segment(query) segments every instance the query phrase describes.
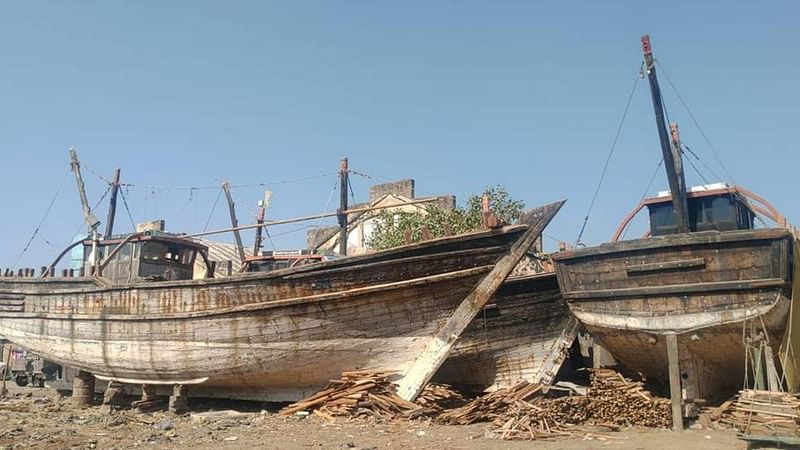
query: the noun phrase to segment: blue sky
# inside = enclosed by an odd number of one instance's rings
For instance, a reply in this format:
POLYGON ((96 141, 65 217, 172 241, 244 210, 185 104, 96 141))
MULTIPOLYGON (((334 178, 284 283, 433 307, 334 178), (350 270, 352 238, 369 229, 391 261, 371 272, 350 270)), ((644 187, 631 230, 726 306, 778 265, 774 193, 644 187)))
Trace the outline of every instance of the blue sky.
MULTIPOLYGON (((769 199, 792 221, 800 220, 800 206, 792 200, 798 188, 795 128, 798 121, 800 33, 797 2, 496 2, 422 2, 112 1, 38 2, 5 2, 0 13, 0 187, 7 208, 1 226, 0 267, 12 266, 68 172, 67 148, 74 145, 86 166, 105 177, 121 166, 126 183, 213 187, 223 180, 242 185, 315 176, 335 171, 341 156, 349 156, 352 168, 381 180, 414 177, 419 193, 455 193, 460 200, 490 184, 500 184, 531 206, 567 197, 568 204, 548 230, 548 236, 575 241, 641 62, 639 35, 651 33, 655 53, 736 180, 769 199)), ((646 82, 639 82, 620 141, 583 239, 591 244, 607 240, 624 214, 639 201, 661 157, 646 82)), ((135 221, 164 217, 172 231, 197 231, 204 227, 218 191, 130 187, 127 198, 135 221)), ((45 265, 81 226, 80 205, 73 180, 67 177, 45 223, 18 265, 45 265)), ((324 176, 307 181, 273 185, 273 206, 268 215, 277 219, 323 211, 336 177, 324 176)), ((662 84, 671 118, 680 123, 684 140, 719 175, 724 173, 662 74, 662 84)), ((263 187, 235 189, 242 222, 250 222, 263 187)), ((295 247, 304 243, 304 233, 292 226, 272 231, 277 247, 295 247)), ((92 204, 100 198, 106 186, 87 169, 87 186, 92 204)), ((222 203, 211 217, 210 228, 228 225, 222 203)), ((357 200, 364 200, 370 180, 353 177, 357 200)), ((121 208, 118 232, 131 229, 127 213, 121 208)), ((649 193, 667 186, 660 173, 649 193)), ((688 184, 703 182, 689 167, 688 184)), ((97 212, 105 220, 105 203, 97 212)))

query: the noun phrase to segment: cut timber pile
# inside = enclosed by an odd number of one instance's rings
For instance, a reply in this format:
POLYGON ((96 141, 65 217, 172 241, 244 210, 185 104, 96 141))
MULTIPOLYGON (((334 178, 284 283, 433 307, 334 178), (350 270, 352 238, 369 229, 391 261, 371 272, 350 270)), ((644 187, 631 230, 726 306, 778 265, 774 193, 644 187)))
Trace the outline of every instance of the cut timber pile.
POLYGON ((344 372, 340 380, 333 380, 319 393, 288 406, 281 411, 281 415, 290 415, 302 411, 311 411, 315 414, 329 420, 339 416, 349 416, 370 415, 384 419, 413 418, 438 414, 447 405, 456 402, 463 403, 463 397, 445 385, 429 384, 417 399, 417 403, 406 401, 396 394, 396 386, 388 380, 392 373, 363 370, 344 372))
POLYGON ((763 435, 800 436, 800 401, 790 394, 786 393, 757 390, 741 390, 735 398, 724 403, 711 414, 711 419, 720 423, 731 426, 744 433, 763 435))
POLYGON ((589 424, 617 429, 621 426, 664 427, 671 425, 669 400, 652 397, 643 387, 642 383, 629 380, 613 370, 598 369, 592 371, 592 384, 586 396, 575 396, 555 398, 546 398, 541 391, 541 386, 522 382, 508 389, 501 389, 475 400, 461 408, 444 413, 437 418, 440 423, 462 425, 485 421, 494 422, 490 432, 506 439, 534 439, 570 435, 576 425, 589 424))
POLYGON ((643 388, 643 383, 630 380, 613 370, 609 369, 594 369, 591 373, 591 387, 588 393, 589 400, 588 413, 595 424, 633 425, 634 426, 664 428, 671 426, 671 412, 670 403, 668 399, 654 397, 643 388))

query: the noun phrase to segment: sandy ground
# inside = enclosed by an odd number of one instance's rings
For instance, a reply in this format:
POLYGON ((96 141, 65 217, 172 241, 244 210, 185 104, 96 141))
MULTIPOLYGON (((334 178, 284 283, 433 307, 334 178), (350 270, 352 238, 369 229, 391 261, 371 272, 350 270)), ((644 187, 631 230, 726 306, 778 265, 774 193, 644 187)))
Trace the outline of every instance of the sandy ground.
POLYGON ((680 432, 646 429, 631 429, 619 432, 582 433, 570 438, 556 440, 522 441, 506 441, 486 436, 486 424, 466 426, 445 426, 432 424, 428 421, 381 422, 366 419, 340 420, 328 422, 315 416, 280 417, 272 410, 261 410, 262 405, 253 403, 191 402, 192 413, 179 416, 166 412, 139 414, 129 410, 109 412, 101 407, 74 408, 69 400, 48 389, 24 388, 11 388, 9 398, 0 402, 0 449, 34 448, 41 449, 88 449, 173 448, 216 449, 224 448, 329 449, 544 449, 745 449, 745 443, 737 439, 733 432, 704 429, 680 432))

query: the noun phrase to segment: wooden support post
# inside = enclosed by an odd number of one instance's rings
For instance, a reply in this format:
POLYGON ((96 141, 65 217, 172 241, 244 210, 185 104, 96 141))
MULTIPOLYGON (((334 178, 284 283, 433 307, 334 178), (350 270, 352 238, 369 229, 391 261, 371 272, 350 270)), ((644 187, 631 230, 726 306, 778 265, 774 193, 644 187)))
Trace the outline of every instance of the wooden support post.
POLYGON ((169 403, 168 407, 170 412, 177 414, 182 414, 188 411, 188 407, 187 386, 178 384, 173 386, 173 394, 169 398, 169 403))
POLYGON ((72 393, 73 400, 76 406, 90 406, 93 404, 93 400, 95 387, 95 378, 91 373, 81 370, 79 370, 73 380, 73 395, 72 393))
POLYGON ((673 333, 666 335, 666 343, 667 347, 671 405, 673 428, 674 431, 680 431, 684 429, 683 424, 682 401, 682 395, 677 335, 673 333))
POLYGON ((339 256, 347 256, 348 235, 347 231, 348 223, 348 216, 347 212, 348 206, 349 176, 349 166, 347 158, 343 158, 340 162, 340 171, 339 175, 340 179, 340 206, 337 212, 338 223, 340 228, 339 237, 339 256))
MULTIPOLYGON (((2 372, 2 387, 0 390, 0 397, 5 398, 7 394, 6 378, 10 369, 10 364, 11 354, 13 350, 13 346, 10 345, 6 347, 4 344, 3 349, 5 351, 7 351, 5 362, 5 366, 2 372)), ((3 355, 0 353, 0 357, 3 355)))
POLYGON ((782 392, 780 379, 775 364, 775 359, 770 345, 766 342, 763 343, 764 349, 764 356, 766 368, 766 372, 768 389, 773 392, 782 392))
POLYGON ((494 267, 477 285, 455 310, 453 314, 432 337, 425 348, 398 383, 398 395, 407 401, 413 401, 419 394, 448 356, 455 342, 469 324, 483 308, 519 262, 565 202, 559 201, 536 209, 525 215, 525 222, 529 227, 511 247, 508 253, 497 262, 494 267))
POLYGON ((156 386, 152 385, 142 385, 142 396, 141 400, 144 401, 148 401, 152 400, 157 397, 156 396, 156 386))
POLYGON ((238 254, 240 258, 240 263, 244 263, 245 259, 245 255, 242 241, 240 233, 238 229, 238 222, 235 210, 235 205, 230 190, 230 183, 226 181, 221 185, 225 194, 228 205, 232 228, 234 229, 233 232, 238 254))

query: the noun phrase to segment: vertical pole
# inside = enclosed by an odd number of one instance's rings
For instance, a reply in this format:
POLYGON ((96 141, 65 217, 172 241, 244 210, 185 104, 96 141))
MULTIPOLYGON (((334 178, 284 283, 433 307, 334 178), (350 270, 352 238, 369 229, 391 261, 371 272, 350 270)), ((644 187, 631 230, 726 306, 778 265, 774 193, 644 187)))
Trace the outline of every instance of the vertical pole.
POLYGON ((90 276, 94 274, 94 268, 97 263, 97 242, 98 236, 97 229, 100 224, 99 220, 95 216, 92 212, 87 198, 80 168, 80 163, 78 159, 77 154, 74 148, 70 148, 69 151, 71 162, 71 167, 75 176, 85 221, 90 235, 92 239, 91 268, 90 276))
MULTIPOLYGON (((272 195, 272 191, 265 191, 263 200, 259 201, 259 208, 256 220, 257 224, 263 224, 265 220, 265 214, 268 207, 272 195)), ((253 252, 253 256, 258 256, 259 251, 262 247, 264 228, 259 226, 256 230, 256 232, 253 252)))
POLYGON ((240 258, 240 262, 242 265, 245 261, 245 255, 241 237, 238 227, 238 222, 235 210, 235 205, 230 190, 230 183, 226 181, 222 185, 226 198, 228 204, 232 227, 238 254, 240 258))
POLYGON ((644 61, 644 69, 647 73, 663 157, 668 179, 676 221, 679 233, 689 233, 688 218, 688 207, 686 194, 685 179, 682 169, 681 152, 675 154, 670 143, 670 137, 667 129, 660 87, 658 83, 653 54, 649 35, 644 35, 641 39, 644 61))
POLYGON ((120 170, 118 167, 114 172, 110 194, 108 215, 106 225, 104 236, 105 239, 109 239, 112 235, 114 226, 117 202, 117 197, 119 189, 120 177, 120 170))
POLYGON ((673 426, 673 431, 679 431, 683 430, 682 397, 680 374, 680 368, 678 352, 677 335, 673 333, 666 335, 666 341, 668 357, 671 405, 673 426))
POLYGON ((346 212, 348 208, 348 199, 349 183, 348 178, 349 174, 348 159, 344 157, 340 162, 340 206, 337 212, 338 223, 340 228, 339 243, 339 252, 340 256, 347 256, 347 246, 348 242, 347 233, 348 217, 346 212))

